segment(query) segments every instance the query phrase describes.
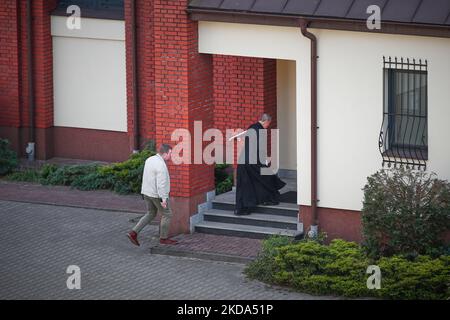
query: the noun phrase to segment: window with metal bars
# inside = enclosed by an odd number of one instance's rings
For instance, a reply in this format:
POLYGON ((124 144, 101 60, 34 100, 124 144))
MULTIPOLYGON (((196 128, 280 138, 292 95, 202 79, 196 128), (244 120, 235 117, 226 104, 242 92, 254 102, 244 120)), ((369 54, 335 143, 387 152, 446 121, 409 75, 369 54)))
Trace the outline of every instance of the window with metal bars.
POLYGON ((423 63, 422 60, 390 58, 383 57, 384 98, 383 121, 379 139, 379 145, 381 154, 383 158, 383 166, 404 166, 412 168, 426 168, 426 160, 428 160, 428 143, 427 116, 428 104, 427 89, 428 63, 426 59, 423 63))

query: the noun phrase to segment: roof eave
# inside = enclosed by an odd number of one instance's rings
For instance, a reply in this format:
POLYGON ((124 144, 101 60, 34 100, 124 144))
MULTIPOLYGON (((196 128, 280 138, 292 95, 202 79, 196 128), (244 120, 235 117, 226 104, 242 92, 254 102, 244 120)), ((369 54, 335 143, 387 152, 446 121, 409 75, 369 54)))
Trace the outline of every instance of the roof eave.
POLYGON ((297 15, 283 15, 260 13, 203 9, 195 8, 188 8, 187 11, 191 19, 195 21, 209 21, 235 23, 281 26, 298 27, 299 23, 299 19, 305 19, 310 22, 309 26, 310 28, 338 30, 388 34, 396 34, 450 38, 450 26, 424 24, 389 22, 382 22, 381 30, 369 30, 365 20, 334 18, 305 16, 297 15))

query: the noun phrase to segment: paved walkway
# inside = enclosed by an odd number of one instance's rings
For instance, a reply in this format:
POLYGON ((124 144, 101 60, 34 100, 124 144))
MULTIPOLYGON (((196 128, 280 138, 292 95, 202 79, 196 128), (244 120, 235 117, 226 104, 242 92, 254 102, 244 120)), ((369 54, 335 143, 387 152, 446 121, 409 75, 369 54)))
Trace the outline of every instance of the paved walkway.
MULTIPOLYGON (((145 211, 145 205, 140 195, 120 195, 113 192, 104 190, 90 191, 82 191, 63 186, 46 186, 34 183, 14 182, 4 181, 0 180, 0 200, 14 201, 31 203, 83 208, 96 209, 129 213, 127 218, 136 221, 145 211)), ((260 250, 262 240, 202 234, 190 234, 180 235, 175 238, 181 243, 174 248, 169 248, 160 245, 154 241, 152 253, 180 256, 186 256, 234 262, 246 262, 255 258, 260 250)), ((158 216, 152 224, 158 225, 160 217, 158 216)))
POLYGON ((242 272, 245 265, 149 254, 150 241, 157 236, 157 226, 148 226, 141 235, 142 247, 131 246, 124 233, 130 228, 129 215, 119 212, 4 201, 0 201, 0 299, 177 299, 315 299, 315 297, 265 285, 259 282, 246 279, 242 272), (66 286, 67 277, 66 270, 69 265, 78 265, 81 270, 81 290, 69 290, 66 286))
POLYGON ((140 195, 122 195, 106 190, 82 191, 65 186, 47 186, 35 183, 19 182, 11 182, 0 179, 0 200, 16 201, 65 206, 69 206, 86 208, 110 210, 133 213, 145 213, 145 204, 140 195))
POLYGON ((200 258, 230 262, 247 263, 255 259, 260 251, 262 242, 260 239, 253 239, 237 237, 198 233, 192 234, 185 234, 174 237, 180 242, 175 246, 168 246, 155 243, 151 248, 151 253, 200 258))

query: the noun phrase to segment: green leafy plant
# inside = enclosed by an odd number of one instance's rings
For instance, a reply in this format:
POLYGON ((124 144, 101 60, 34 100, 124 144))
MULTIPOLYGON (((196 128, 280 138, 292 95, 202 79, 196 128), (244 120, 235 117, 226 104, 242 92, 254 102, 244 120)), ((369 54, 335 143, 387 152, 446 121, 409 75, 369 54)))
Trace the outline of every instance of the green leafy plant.
POLYGON ((9 141, 5 139, 0 139, 0 176, 8 173, 12 171, 17 167, 18 163, 18 161, 16 153, 12 150, 11 150, 9 141))
POLYGON ((448 299, 450 295, 450 256, 442 256, 434 258, 422 254, 411 259, 401 256, 384 257, 378 260, 370 258, 362 247, 356 243, 337 239, 333 240, 328 246, 311 239, 299 241, 293 241, 288 238, 275 238, 265 240, 258 258, 247 266, 245 272, 248 277, 272 284, 284 285, 306 293, 326 295, 336 295, 348 297, 370 297, 392 299, 448 299), (381 271, 381 289, 371 290, 367 288, 367 280, 369 276, 366 272, 369 265, 378 265, 381 271))
POLYGON ((40 182, 43 184, 54 185, 63 185, 70 186, 81 177, 94 173, 98 170, 98 165, 71 165, 69 166, 53 167, 45 169, 45 174, 44 176, 41 170, 41 178, 40 182))
POLYGON ((18 171, 11 174, 6 177, 8 180, 38 182, 45 185, 61 185, 70 186, 82 190, 86 190, 109 189, 121 194, 136 193, 140 193, 144 165, 147 158, 155 154, 153 150, 146 149, 135 154, 131 155, 129 159, 123 162, 106 165, 91 164, 83 165, 58 166, 51 164, 46 164, 39 170, 18 171))
POLYGON ((274 278, 277 283, 291 286, 301 291, 317 294, 333 294, 354 297, 364 296, 368 294, 368 290, 366 284, 366 270, 369 263, 363 252, 356 243, 348 242, 341 240, 333 240, 329 246, 326 246, 314 241, 307 241, 284 247, 279 249, 279 253, 275 259, 279 271, 274 274, 274 278))
POLYGON ((146 159, 155 154, 153 151, 146 149, 138 153, 131 155, 130 159, 123 162, 101 167, 99 168, 98 172, 100 176, 104 181, 105 185, 110 185, 113 190, 121 194, 136 193, 140 193, 143 171, 146 159))
POLYGON ((401 254, 416 256, 420 254, 430 254, 438 255, 443 252, 438 248, 443 248, 443 234, 450 229, 450 186, 448 182, 437 179, 433 174, 403 169, 381 170, 368 178, 368 182, 364 189, 364 200, 362 216, 363 233, 367 250, 373 257, 401 254))
POLYGON ((274 273, 279 270, 277 265, 275 261, 275 257, 276 257, 280 248, 289 245, 294 241, 290 238, 285 236, 273 236, 269 238, 262 241, 262 247, 257 259, 247 266, 245 272, 247 276, 253 279, 258 279, 262 281, 270 283, 274 283, 275 281, 273 278, 274 273))
POLYGON ((378 292, 380 296, 391 299, 421 299, 425 300, 450 299, 450 256, 443 256, 434 259, 429 256, 418 256, 412 260, 406 258, 401 256, 394 256, 392 257, 385 257, 381 258, 378 264, 382 273, 382 284, 381 288, 378 292))
POLYGON ((225 193, 232 190, 233 184, 233 168, 231 165, 223 164, 217 164, 215 167, 215 178, 216 194, 220 194, 225 193))
POLYGON ((7 175, 5 179, 9 181, 26 182, 34 182, 38 183, 40 180, 40 175, 39 171, 35 170, 28 169, 28 170, 21 171, 17 171, 7 175))

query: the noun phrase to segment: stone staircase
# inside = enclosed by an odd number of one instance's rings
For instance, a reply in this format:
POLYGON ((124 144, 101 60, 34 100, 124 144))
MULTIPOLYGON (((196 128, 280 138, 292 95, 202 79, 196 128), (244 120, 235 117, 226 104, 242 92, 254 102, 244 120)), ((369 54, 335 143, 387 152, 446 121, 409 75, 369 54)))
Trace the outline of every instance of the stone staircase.
POLYGON ((298 222, 298 205, 289 203, 281 203, 275 206, 259 206, 255 208, 251 215, 240 216, 234 215, 235 201, 235 192, 231 191, 225 194, 217 196, 212 202, 212 208, 207 210, 203 214, 203 221, 199 222, 195 227, 195 232, 233 236, 260 239, 266 238, 272 235, 283 235, 299 239, 303 237, 303 233, 298 222))

